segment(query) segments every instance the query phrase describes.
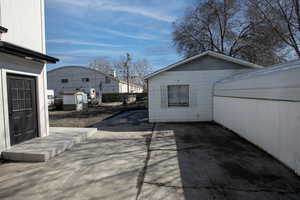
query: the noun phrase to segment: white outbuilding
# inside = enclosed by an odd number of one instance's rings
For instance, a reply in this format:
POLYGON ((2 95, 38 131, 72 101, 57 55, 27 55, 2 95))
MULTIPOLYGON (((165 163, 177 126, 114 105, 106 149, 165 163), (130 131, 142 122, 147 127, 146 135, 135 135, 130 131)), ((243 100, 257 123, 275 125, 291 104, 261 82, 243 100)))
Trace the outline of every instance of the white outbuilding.
POLYGON ((87 107, 88 103, 87 94, 83 92, 75 92, 71 93, 64 93, 62 94, 63 98, 63 109, 66 110, 72 110, 81 111, 88 108, 87 107))
POLYGON ((176 122, 199 121, 209 121, 213 120, 213 91, 214 83, 219 80, 234 74, 243 72, 257 68, 261 68, 261 66, 228 56, 210 51, 208 51, 203 53, 181 61, 161 69, 147 76, 146 79, 148 84, 149 114, 149 122, 176 122))

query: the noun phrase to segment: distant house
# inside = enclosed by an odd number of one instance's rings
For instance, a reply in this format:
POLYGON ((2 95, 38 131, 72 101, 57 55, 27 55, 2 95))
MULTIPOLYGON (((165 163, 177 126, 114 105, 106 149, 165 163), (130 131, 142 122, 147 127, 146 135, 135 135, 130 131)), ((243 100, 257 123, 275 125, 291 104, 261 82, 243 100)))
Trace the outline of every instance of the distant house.
MULTIPOLYGON (((97 94, 116 93, 127 93, 127 83, 119 80, 115 77, 111 75, 106 74, 100 71, 86 67, 78 66, 67 66, 63 67, 60 67, 47 72, 48 82, 48 89, 53 89, 55 93, 55 96, 60 96, 61 93, 66 92, 73 92, 80 89, 85 88, 94 88, 97 94)), ((135 84, 130 84, 129 91, 131 93, 139 93, 143 92, 143 86, 135 84)))
POLYGON ((0 152, 11 147, 11 146, 36 137, 41 137, 49 135, 47 88, 46 83, 46 63, 54 63, 59 60, 45 54, 45 40, 44 7, 44 0, 28 0, 24 1, 16 0, 7 0, 5 1, 0 1, 0 11, 1 15, 0 26, 0 115, 0 152))
POLYGON ((213 88, 215 82, 228 76, 237 73, 253 69, 254 68, 262 68, 260 66, 241 60, 210 51, 206 52, 178 62, 155 72, 145 77, 148 84, 149 114, 149 121, 154 122, 162 122, 205 121, 209 121, 213 120, 213 88))

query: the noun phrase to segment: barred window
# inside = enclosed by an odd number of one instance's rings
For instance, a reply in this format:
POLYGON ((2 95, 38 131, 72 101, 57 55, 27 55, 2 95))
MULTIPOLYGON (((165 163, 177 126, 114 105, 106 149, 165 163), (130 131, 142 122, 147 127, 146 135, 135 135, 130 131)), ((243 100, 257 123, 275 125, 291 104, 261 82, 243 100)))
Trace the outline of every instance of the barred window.
POLYGON ((169 107, 176 106, 189 106, 189 85, 168 85, 168 105, 169 107))

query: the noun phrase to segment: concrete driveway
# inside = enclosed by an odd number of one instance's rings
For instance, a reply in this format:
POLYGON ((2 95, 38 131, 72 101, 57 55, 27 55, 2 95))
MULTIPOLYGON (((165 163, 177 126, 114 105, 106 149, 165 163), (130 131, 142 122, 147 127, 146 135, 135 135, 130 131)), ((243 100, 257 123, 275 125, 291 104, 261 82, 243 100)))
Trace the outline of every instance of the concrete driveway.
POLYGON ((142 199, 183 199, 188 200, 205 199, 226 199, 230 200, 241 199, 281 199, 300 199, 300 179, 288 169, 264 152, 229 131, 214 123, 197 123, 151 124, 147 123, 147 111, 131 111, 122 114, 98 124, 99 132, 85 143, 77 145, 72 149, 45 163, 4 163, 0 165, 0 199, 18 199, 22 200, 43 199, 58 200, 65 199, 80 200, 107 199, 111 200, 142 199))

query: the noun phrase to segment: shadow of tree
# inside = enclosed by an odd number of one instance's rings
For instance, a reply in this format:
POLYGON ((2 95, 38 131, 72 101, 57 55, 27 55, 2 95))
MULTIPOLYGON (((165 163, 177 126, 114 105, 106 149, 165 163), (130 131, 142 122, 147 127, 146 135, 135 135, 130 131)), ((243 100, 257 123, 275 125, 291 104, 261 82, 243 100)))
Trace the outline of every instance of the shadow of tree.
POLYGON ((64 199, 71 200, 78 199, 82 200, 111 199, 117 200, 134 199, 161 199, 166 200, 183 199, 187 200, 206 199, 300 199, 300 181, 298 177, 275 159, 235 134, 214 123, 157 123, 153 132, 154 124, 147 123, 147 111, 130 111, 107 120, 96 126, 100 131, 86 142, 75 146, 70 150, 45 163, 5 163, 0 165, 0 199, 14 199, 19 200, 44 199, 59 200, 64 199))
POLYGON ((149 198, 156 194, 158 199, 184 199, 188 200, 207 199, 300 199, 300 179, 294 173, 268 154, 232 132, 225 129, 217 124, 208 122, 206 123, 179 123, 157 124, 156 131, 151 147, 152 153, 151 159, 156 162, 149 162, 151 168, 151 164, 157 166, 147 170, 150 177, 146 182, 149 186, 143 197, 145 199, 149 198), (180 197, 182 193, 184 197, 180 197))

